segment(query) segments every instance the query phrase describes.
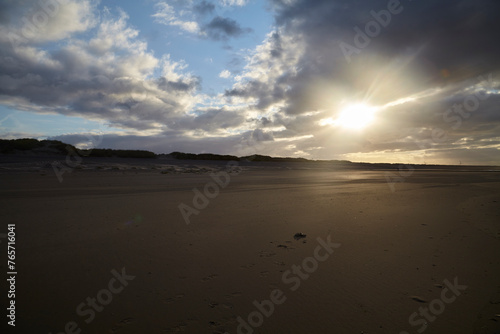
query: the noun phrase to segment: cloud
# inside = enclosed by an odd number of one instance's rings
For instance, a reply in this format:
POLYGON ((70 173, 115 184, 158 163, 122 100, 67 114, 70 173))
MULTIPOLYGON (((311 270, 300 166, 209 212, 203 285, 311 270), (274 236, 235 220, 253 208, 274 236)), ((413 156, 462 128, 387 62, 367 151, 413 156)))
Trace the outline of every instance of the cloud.
POLYGON ((211 3, 204 0, 199 3, 198 3, 193 6, 193 11, 199 14, 204 15, 212 14, 215 10, 215 5, 212 3, 211 3))
MULTIPOLYGON (((265 110, 274 105, 278 106, 286 101, 292 93, 290 82, 299 72, 298 62, 305 51, 303 42, 293 36, 282 36, 282 32, 278 31, 269 33, 264 43, 257 47, 254 53, 247 59, 248 63, 243 74, 237 77, 237 82, 232 89, 226 91, 225 95, 230 98, 238 98, 248 103, 254 103, 256 107, 261 110, 265 110), (277 46, 279 49, 279 58, 276 52, 277 46)), ((239 101, 233 99, 234 102, 239 101)))
POLYGON ((499 111, 497 101, 500 83, 500 47, 491 43, 493 31, 500 30, 500 24, 494 14, 500 10, 500 4, 490 1, 444 1, 437 4, 425 2, 404 2, 398 14, 392 14, 390 21, 384 28, 375 18, 387 12, 387 1, 376 1, 274 0, 270 2, 275 13, 277 27, 248 59, 245 71, 237 77, 235 85, 224 94, 233 103, 247 103, 269 119, 274 126, 284 125, 287 130, 280 134, 287 136, 313 136, 295 144, 297 150, 313 153, 317 156, 343 157, 350 152, 359 152, 358 158, 374 150, 412 154, 414 150, 433 152, 433 159, 437 160, 442 149, 455 150, 457 157, 464 149, 462 138, 467 137, 469 142, 479 142, 494 135, 493 129, 497 129, 499 111), (379 116, 378 122, 362 133, 347 132, 343 129, 330 126, 318 129, 319 119, 331 117, 335 118, 345 104, 363 102, 378 106, 386 106, 379 116), (479 76, 489 74, 494 78, 490 84, 490 98, 480 102, 476 112, 463 120, 457 132, 439 114, 470 96, 470 91, 480 90, 479 76), (344 42, 356 47, 357 28, 364 30, 369 21, 379 25, 378 33, 369 38, 370 42, 351 55, 351 62, 347 61, 340 44, 344 42), (446 142, 434 142, 431 129, 445 128, 448 138, 446 142), (386 137, 388 132, 392 136, 390 141, 386 137), (457 40, 457 34, 465 37, 457 40))
MULTIPOLYGON (((265 132, 261 134, 259 131, 248 131, 242 134, 232 135, 223 137, 217 136, 199 138, 195 137, 187 136, 183 133, 177 132, 172 132, 149 136, 141 136, 133 134, 117 134, 111 133, 103 134, 97 148, 140 149, 147 149, 159 154, 162 153, 170 153, 175 151, 188 152, 228 154, 235 154, 239 156, 249 155, 258 153, 261 148, 266 146, 275 144, 271 135, 265 132)), ((51 137, 48 139, 58 140, 81 147, 89 144, 89 138, 95 138, 96 134, 88 134, 70 134, 51 137)))
POLYGON ((219 40, 226 41, 230 38, 235 38, 251 32, 251 28, 242 28, 235 20, 225 17, 215 16, 208 22, 201 25, 193 19, 203 21, 203 17, 215 11, 215 5, 206 1, 202 1, 198 3, 184 2, 178 11, 173 6, 163 2, 159 2, 155 5, 156 13, 152 15, 156 22, 164 25, 178 27, 182 30, 196 35, 202 38, 207 38, 219 41, 219 40), (190 16, 191 20, 182 18, 190 16), (199 14, 198 16, 192 14, 199 14))
POLYGON ((226 79, 231 77, 231 72, 227 70, 223 70, 225 71, 222 71, 219 75, 220 78, 224 78, 226 79))
MULTIPOLYGON (((220 130, 222 135, 226 129, 236 128, 242 125, 245 121, 244 114, 233 110, 228 110, 224 108, 211 108, 204 111, 197 116, 190 120, 185 119, 187 128, 205 131, 211 133, 211 137, 220 130)), ((178 125, 183 128, 182 124, 178 125)))
MULTIPOLYGON (((107 147, 149 149, 159 153, 177 150, 231 154, 305 155, 313 158, 440 163, 500 163, 500 65, 500 45, 494 43, 496 31, 500 31, 500 23, 497 19, 500 3, 486 0, 471 1, 401 2, 401 10, 387 18, 388 1, 306 0, 269 0, 275 16, 275 25, 261 44, 245 54, 242 50, 234 60, 246 64, 243 71, 224 70, 218 76, 233 79, 234 85, 218 96, 208 97, 200 92, 201 79, 182 60, 174 60, 168 55, 157 57, 139 37, 138 30, 129 26, 126 13, 99 12, 92 1, 68 1, 68 5, 50 20, 26 38, 23 33, 25 19, 31 20, 40 8, 40 3, 21 0, 0 3, 0 103, 19 110, 80 116, 105 122, 110 126, 121 129, 124 133, 107 133, 103 142, 107 147), (379 107, 374 123, 360 133, 332 125, 322 126, 321 119, 335 119, 344 106, 361 101, 379 107), (347 57, 341 43, 348 44, 357 50, 347 57), (9 37, 10 31, 23 38, 13 43, 9 37)), ((158 2, 154 16, 157 22, 201 37, 224 41, 250 32, 232 19, 215 15, 215 5, 207 1, 180 2, 158 2)), ((221 6, 241 6, 247 1, 220 1, 221 6)), ((69 135, 59 139, 77 140, 69 135)))
POLYGON ((248 0, 220 0, 221 5, 224 6, 244 6, 247 4, 248 0))
POLYGON ((77 33, 85 32, 97 23, 94 17, 95 3, 88 0, 81 1, 61 0, 50 0, 36 3, 23 1, 15 2, 2 2, 2 13, 0 17, 0 41, 3 43, 9 41, 12 47, 21 45, 25 45, 55 41, 67 38, 77 33))
MULTIPOLYGON (((201 79, 188 71, 188 65, 182 61, 173 60, 168 54, 158 58, 149 50, 146 42, 138 38, 139 32, 128 25, 128 15, 121 10, 114 16, 109 10, 101 13, 94 12, 92 18, 95 24, 87 29, 85 36, 77 36, 67 39, 48 50, 39 41, 29 40, 23 45, 11 45, 7 39, 0 42, 0 103, 13 109, 42 113, 54 113, 71 116, 77 116, 104 123, 108 129, 119 129, 119 133, 107 131, 103 145, 110 147, 137 147, 138 143, 152 145, 159 152, 169 151, 160 149, 160 144, 151 144, 156 140, 160 143, 178 143, 179 147, 171 150, 179 150, 183 147, 191 151, 200 151, 194 148, 202 142, 208 143, 211 152, 223 148, 227 151, 237 146, 246 147, 242 142, 243 135, 254 130, 255 122, 248 119, 246 106, 222 106, 219 97, 210 98, 199 93, 201 79)), ((77 143, 87 137, 83 134, 69 134, 56 137, 62 140, 77 143)), ((21 133, 2 128, 3 135, 12 138, 21 133)))
POLYGON ((233 37, 238 37, 247 33, 249 33, 253 30, 249 28, 242 28, 235 20, 228 18, 224 17, 216 16, 207 24, 203 26, 203 32, 207 34, 211 39, 218 40, 226 40, 233 37))
POLYGON ((200 28, 197 22, 193 21, 185 21, 181 19, 177 16, 174 8, 170 5, 165 2, 160 2, 155 5, 157 12, 152 15, 157 23, 160 23, 166 25, 172 26, 176 26, 185 31, 192 33, 199 33, 200 28))
POLYGON ((159 59, 147 50, 147 44, 137 38, 138 31, 127 25, 128 16, 121 11, 118 16, 103 15, 93 30, 87 32, 91 37, 87 40, 75 38, 69 40, 50 51, 39 48, 38 41, 33 41, 29 44, 11 46, 8 41, 2 41, 0 49, 0 103, 15 109, 46 113, 56 113, 104 121, 114 127, 140 130, 149 133, 156 133, 166 130, 169 118, 185 115, 201 99, 195 96, 200 84, 200 78, 185 72, 186 64, 174 61, 167 55, 159 59))

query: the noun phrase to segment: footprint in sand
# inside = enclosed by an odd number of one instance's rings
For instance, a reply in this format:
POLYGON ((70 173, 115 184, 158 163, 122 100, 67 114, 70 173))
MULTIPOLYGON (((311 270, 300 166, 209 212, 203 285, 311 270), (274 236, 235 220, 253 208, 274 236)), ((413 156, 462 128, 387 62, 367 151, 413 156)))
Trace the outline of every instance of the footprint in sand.
POLYGON ((210 308, 214 308, 231 309, 235 307, 232 304, 228 303, 220 303, 217 301, 215 301, 207 300, 208 305, 210 308))
POLYGON ((234 307, 234 305, 230 303, 225 303, 221 304, 221 307, 224 309, 233 309, 234 307))
POLYGON ((246 269, 250 269, 256 265, 255 263, 250 263, 250 264, 242 266, 239 268, 246 269))
POLYGON ((422 303, 428 303, 428 301, 423 298, 419 296, 410 296, 411 299, 417 302, 422 303))
POLYGON ((212 333, 217 334, 228 334, 228 328, 230 328, 236 326, 237 322, 237 317, 235 316, 229 316, 231 317, 227 317, 220 319, 216 321, 209 321, 209 326, 212 333))
POLYGON ((497 292, 493 294, 489 300, 485 303, 480 312, 477 316, 476 320, 474 324, 474 333, 481 334, 500 333, 500 287, 498 285, 497 292))
POLYGON ((228 301, 229 300, 233 298, 241 297, 242 296, 242 292, 236 291, 238 292, 234 292, 230 294, 225 297, 228 301))
POLYGON ((260 277, 268 277, 269 275, 269 271, 264 271, 260 272, 260 277))
POLYGON ((172 303, 183 298, 186 295, 181 293, 182 294, 178 294, 173 297, 164 298, 163 301, 167 303, 172 303))
POLYGON ((218 277, 218 275, 214 274, 212 275, 210 275, 200 280, 204 282, 210 281, 218 277))
POLYGON ((183 322, 178 325, 170 328, 164 329, 163 332, 169 333, 184 332, 188 326, 188 324, 183 322))
POLYGON ((272 252, 265 251, 261 251, 260 253, 259 251, 259 256, 262 257, 271 257, 276 255, 276 253, 272 252))

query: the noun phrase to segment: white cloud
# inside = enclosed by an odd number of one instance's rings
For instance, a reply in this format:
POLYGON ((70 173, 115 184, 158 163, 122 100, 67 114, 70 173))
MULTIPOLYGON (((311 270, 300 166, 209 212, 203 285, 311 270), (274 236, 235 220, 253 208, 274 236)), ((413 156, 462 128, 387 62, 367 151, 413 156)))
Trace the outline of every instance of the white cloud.
POLYGON ((140 53, 146 52, 147 47, 146 43, 137 39, 138 31, 127 26, 128 15, 124 12, 121 11, 118 20, 108 19, 103 20, 98 28, 96 36, 90 40, 89 45, 90 49, 100 55, 105 55, 107 52, 121 50, 126 50, 131 52, 140 53))
POLYGON ((5 5, 8 16, 10 10, 14 16, 17 11, 21 10, 21 17, 8 21, 7 24, 0 24, 0 41, 4 41, 8 40, 12 46, 35 44, 51 41, 58 41, 69 37, 77 33, 84 32, 93 27, 97 21, 94 15, 95 9, 95 2, 88 0, 77 1, 69 0, 49 1, 32 2, 30 6, 21 5, 17 7, 13 4, 5 5))
POLYGON ((247 57, 247 64, 242 74, 235 77, 236 81, 231 90, 226 92, 226 96, 230 97, 233 103, 244 102, 252 104, 263 113, 270 109, 274 113, 278 113, 286 107, 286 95, 299 71, 299 61, 304 54, 305 50, 304 42, 300 37, 287 34, 280 30, 268 34, 264 42, 253 50, 247 57))
POLYGON ((180 28, 185 31, 192 33, 198 33, 200 30, 198 23, 194 21, 186 21, 181 19, 177 16, 174 8, 168 4, 164 2, 160 2, 155 5, 156 9, 157 7, 157 12, 151 16, 155 17, 155 22, 171 26, 176 26, 180 28))
POLYGON ((220 0, 221 5, 224 6, 244 6, 247 4, 248 0, 220 0))
POLYGON ((231 72, 227 70, 223 70, 225 71, 222 71, 219 75, 220 78, 224 78, 227 79, 231 77, 231 72))
POLYGON ((121 11, 116 18, 107 13, 99 21, 97 16, 92 19, 98 22, 95 30, 88 33, 91 37, 87 40, 75 38, 49 52, 35 42, 31 45, 10 45, 9 41, 0 41, 0 103, 15 109, 43 113, 49 112, 82 117, 89 119, 104 121, 117 128, 130 129, 147 133, 164 131, 172 125, 171 120, 186 115, 201 99, 195 95, 199 79, 184 71, 186 64, 172 60, 168 55, 159 60, 147 48, 147 44, 138 38, 138 31, 128 26, 127 22, 128 16, 121 11))

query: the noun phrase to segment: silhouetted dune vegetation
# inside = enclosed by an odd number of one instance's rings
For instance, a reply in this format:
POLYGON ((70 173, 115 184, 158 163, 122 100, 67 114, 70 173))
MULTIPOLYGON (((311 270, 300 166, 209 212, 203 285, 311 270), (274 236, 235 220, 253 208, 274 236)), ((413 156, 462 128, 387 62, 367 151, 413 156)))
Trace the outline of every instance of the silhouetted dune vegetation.
POLYGON ((109 157, 132 158, 145 158, 149 159, 156 158, 156 154, 152 152, 144 150, 126 150, 104 149, 89 149, 85 150, 76 150, 84 156, 95 157, 109 157))
POLYGON ((40 140, 28 138, 22 138, 24 139, 5 140, 0 138, 0 153, 7 154, 26 153, 31 152, 35 154, 58 154, 56 155, 77 154, 86 157, 111 157, 134 158, 156 158, 156 154, 152 152, 143 150, 126 150, 104 149, 92 148, 94 149, 79 149, 71 145, 55 140, 40 140))
POLYGON ((173 152, 168 155, 176 159, 183 160, 209 160, 230 161, 238 161, 241 159, 237 157, 230 155, 221 155, 208 153, 198 154, 187 153, 177 152, 173 152))
POLYGON ((8 140, 0 139, 0 153, 8 154, 12 154, 18 152, 25 152, 30 151, 35 152, 46 153, 65 154, 71 149, 75 150, 76 148, 74 146, 55 140, 42 140, 40 141, 36 139, 26 138, 20 139, 8 140))
MULTIPOLYGON (((82 157, 109 158, 115 157, 122 158, 156 159, 165 158, 180 160, 230 161, 239 161, 248 163, 257 162, 306 163, 312 163, 327 164, 346 169, 358 168, 374 170, 386 169, 391 170, 397 170, 402 173, 411 173, 415 169, 446 169, 451 167, 460 168, 466 166, 437 165, 427 164, 418 164, 380 163, 353 162, 346 160, 311 160, 303 158, 287 157, 274 157, 263 155, 254 154, 249 156, 239 157, 231 155, 223 155, 208 153, 195 154, 191 153, 185 153, 176 151, 169 154, 156 154, 153 152, 145 150, 129 150, 100 148, 80 149, 72 145, 56 140, 40 140, 28 138, 10 140, 4 139, 0 139, 0 154, 11 155, 19 154, 24 155, 34 154, 38 156, 47 155, 77 155, 82 157)), ((468 166, 471 167, 482 167, 480 166, 468 166)))

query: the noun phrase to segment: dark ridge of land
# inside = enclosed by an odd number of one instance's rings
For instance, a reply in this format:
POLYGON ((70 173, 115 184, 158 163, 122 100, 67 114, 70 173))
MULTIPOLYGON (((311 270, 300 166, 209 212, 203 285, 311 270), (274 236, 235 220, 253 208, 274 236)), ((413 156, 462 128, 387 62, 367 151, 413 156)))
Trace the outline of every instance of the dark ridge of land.
POLYGON ((172 153, 159 155, 165 157, 169 157, 180 160, 205 160, 228 161, 239 161, 240 159, 239 157, 230 155, 221 155, 209 153, 195 154, 191 153, 173 152, 172 153))
POLYGON ((468 168, 479 169, 498 168, 498 166, 472 165, 444 165, 422 164, 380 163, 354 162, 346 160, 313 160, 304 158, 282 157, 274 157, 258 154, 247 156, 239 157, 231 155, 224 155, 208 153, 195 154, 193 153, 173 152, 169 154, 157 154, 153 152, 145 150, 131 150, 96 148, 88 149, 79 149, 72 145, 56 140, 40 140, 28 138, 10 140, 0 139, 0 154, 7 156, 12 156, 40 158, 46 156, 78 156, 84 158, 120 158, 143 159, 160 159, 198 161, 215 161, 213 162, 236 161, 244 165, 256 163, 262 164, 273 163, 293 163, 293 165, 300 165, 300 163, 310 166, 333 166, 337 168, 354 169, 380 169, 398 170, 401 172, 410 172, 415 169, 424 170, 436 170, 468 168))
POLYGON ((74 151, 77 149, 73 146, 56 140, 40 140, 29 138, 24 138, 20 139, 16 139, 12 140, 0 139, 0 153, 5 154, 27 153, 44 154, 67 154, 69 149, 74 151))
POLYGON ((104 149, 97 148, 89 149, 79 149, 72 145, 56 140, 40 140, 28 138, 21 139, 7 140, 0 139, 0 153, 5 154, 18 154, 51 155, 77 155, 83 157, 109 157, 132 158, 157 158, 156 154, 152 152, 144 150, 134 150, 104 149))

